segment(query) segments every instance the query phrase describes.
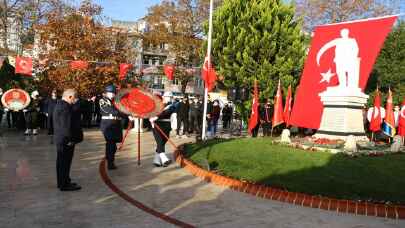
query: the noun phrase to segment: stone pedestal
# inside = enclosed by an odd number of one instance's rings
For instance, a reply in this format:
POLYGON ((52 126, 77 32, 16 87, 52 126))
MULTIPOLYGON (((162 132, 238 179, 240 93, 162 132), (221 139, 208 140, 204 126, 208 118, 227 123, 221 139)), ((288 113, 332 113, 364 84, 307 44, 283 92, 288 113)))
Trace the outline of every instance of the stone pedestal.
POLYGON ((318 138, 339 139, 346 140, 349 135, 355 136, 356 140, 364 140, 368 141, 365 132, 363 118, 363 108, 366 103, 369 96, 365 94, 358 88, 336 87, 330 87, 324 92, 319 95, 324 107, 320 128, 314 136, 314 137, 318 138))

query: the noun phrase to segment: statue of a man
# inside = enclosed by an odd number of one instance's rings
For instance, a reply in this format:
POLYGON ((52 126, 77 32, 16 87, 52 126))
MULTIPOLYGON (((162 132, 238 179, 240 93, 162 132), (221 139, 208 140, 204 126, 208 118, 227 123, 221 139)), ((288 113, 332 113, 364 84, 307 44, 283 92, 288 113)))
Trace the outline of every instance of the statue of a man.
POLYGON ((349 38, 349 29, 342 29, 340 33, 341 37, 333 40, 325 44, 320 50, 317 55, 317 63, 319 67, 320 59, 325 52, 329 49, 335 46, 335 56, 334 61, 336 65, 336 72, 338 76, 339 82, 339 87, 359 88, 359 81, 360 59, 358 56, 359 52, 359 48, 357 43, 354 38, 349 38))

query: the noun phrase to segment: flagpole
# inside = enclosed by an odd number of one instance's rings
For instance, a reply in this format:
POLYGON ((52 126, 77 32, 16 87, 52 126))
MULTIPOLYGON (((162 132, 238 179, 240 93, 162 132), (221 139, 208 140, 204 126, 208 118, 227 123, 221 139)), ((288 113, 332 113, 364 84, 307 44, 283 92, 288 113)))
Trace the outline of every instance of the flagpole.
MULTIPOLYGON (((209 63, 208 69, 211 69, 211 54, 212 40, 213 20, 213 0, 210 0, 210 6, 209 23, 208 42, 207 54, 208 60, 208 65, 209 63)), ((205 82, 204 97, 204 106, 203 117, 202 136, 202 140, 206 140, 206 131, 207 121, 206 117, 207 115, 208 95, 208 87, 205 85, 207 85, 205 82)))

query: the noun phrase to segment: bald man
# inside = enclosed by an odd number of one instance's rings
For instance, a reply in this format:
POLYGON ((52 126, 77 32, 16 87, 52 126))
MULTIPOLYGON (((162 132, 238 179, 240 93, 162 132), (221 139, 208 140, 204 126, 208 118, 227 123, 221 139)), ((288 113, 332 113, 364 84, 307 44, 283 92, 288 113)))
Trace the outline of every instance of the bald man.
POLYGON ((77 123, 81 120, 76 120, 77 116, 73 108, 78 99, 77 92, 72 89, 68 89, 63 92, 62 100, 58 100, 53 113, 54 139, 57 150, 57 159, 56 163, 57 177, 57 182, 58 188, 62 191, 76 191, 81 189, 81 187, 75 183, 72 183, 70 177, 70 168, 74 152, 75 144, 81 141, 83 134, 80 129, 77 128, 77 123))

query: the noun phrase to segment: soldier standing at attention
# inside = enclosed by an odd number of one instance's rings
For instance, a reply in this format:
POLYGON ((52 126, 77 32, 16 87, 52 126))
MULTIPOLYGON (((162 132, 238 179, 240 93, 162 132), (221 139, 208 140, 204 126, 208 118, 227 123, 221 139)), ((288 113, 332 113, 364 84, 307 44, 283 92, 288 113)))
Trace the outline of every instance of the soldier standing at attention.
POLYGON ((120 143, 122 141, 123 137, 121 122, 121 117, 122 115, 114 105, 113 100, 116 94, 116 88, 113 84, 106 87, 104 96, 99 100, 100 107, 101 119, 100 128, 103 134, 106 141, 106 154, 105 156, 107 160, 109 170, 113 170, 118 168, 114 165, 115 155, 117 149, 116 143, 120 143))

